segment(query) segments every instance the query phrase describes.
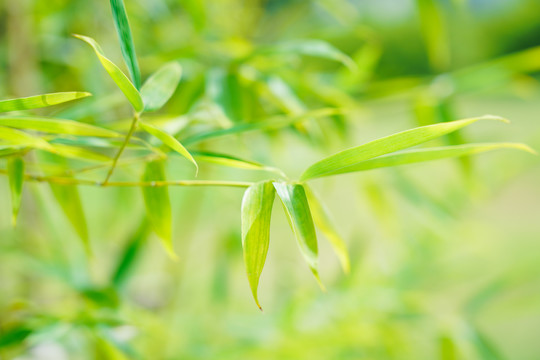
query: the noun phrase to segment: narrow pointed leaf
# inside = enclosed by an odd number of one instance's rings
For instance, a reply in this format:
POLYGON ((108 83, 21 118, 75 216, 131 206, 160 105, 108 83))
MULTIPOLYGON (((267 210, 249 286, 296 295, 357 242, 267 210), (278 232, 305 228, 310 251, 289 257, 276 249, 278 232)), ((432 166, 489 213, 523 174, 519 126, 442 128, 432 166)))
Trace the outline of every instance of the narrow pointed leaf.
POLYGON ((7 160, 7 168, 9 180, 11 194, 12 208, 12 220, 13 226, 15 226, 20 207, 25 167, 23 159, 20 157, 13 157, 7 160))
MULTIPOLYGON (((166 252, 174 259, 178 258, 173 249, 172 238, 172 226, 171 207, 168 189, 167 187, 161 187, 143 186, 142 190, 145 203, 147 216, 154 231, 161 239, 166 252)), ((166 180, 164 163, 159 161, 154 161, 146 164, 145 171, 141 180, 146 182, 166 180)))
POLYGON ((75 37, 86 42, 88 44, 93 48, 98 58, 102 65, 132 105, 136 112, 142 112, 144 107, 142 98, 138 90, 121 70, 110 60, 104 55, 102 50, 98 43, 93 39, 89 37, 80 35, 72 35, 75 37))
POLYGON ((244 258, 249 284, 255 301, 258 307, 262 310, 258 297, 257 291, 260 277, 264 266, 269 246, 270 226, 271 214, 275 196, 275 190, 271 180, 254 184, 247 189, 243 197, 241 214, 242 224, 242 242, 244 258))
POLYGON ((137 89, 139 89, 141 85, 141 79, 139 67, 135 51, 135 48, 131 31, 125 7, 123 0, 110 0, 110 3, 115 26, 119 39, 124 60, 128 68, 131 78, 137 89))
POLYGON ((156 111, 163 107, 164 105, 174 93, 180 81, 182 73, 182 68, 179 63, 174 62, 164 66, 157 71, 146 81, 141 90, 141 94, 144 104, 144 111, 156 111))
POLYGON ((91 250, 86 219, 83 208, 78 189, 76 186, 70 185, 58 185, 50 182, 50 187, 54 196, 67 218, 83 242, 84 247, 88 254, 91 254, 91 250))
POLYGON ((176 139, 171 135, 158 128, 146 123, 141 122, 140 125, 143 130, 162 141, 166 145, 190 161, 195 165, 197 172, 198 170, 198 164, 186 148, 176 139))
POLYGON ((344 272, 346 273, 350 273, 350 263, 348 250, 344 240, 337 231, 328 211, 322 202, 321 203, 313 191, 305 184, 304 187, 308 200, 309 205, 313 218, 315 224, 321 231, 329 241, 339 259, 344 272))
POLYGON ((6 127, 0 126, 0 139, 5 141, 8 145, 17 145, 43 149, 50 149, 50 144, 46 141, 42 139, 18 130, 13 129, 6 127))
POLYGON ((50 144, 50 147, 46 149, 46 151, 68 158, 88 161, 95 162, 108 162, 112 160, 105 155, 79 147, 61 144, 50 144))
POLYGON ((47 107, 91 96, 92 94, 85 92, 60 92, 56 93, 52 93, 20 98, 4 100, 0 101, 0 112, 19 111, 24 110, 47 107))
POLYGON ((352 71, 357 71, 357 65, 350 57, 327 42, 320 40, 302 40, 300 41, 293 41, 285 43, 278 47, 278 51, 294 53, 327 59, 340 62, 352 71))
POLYGON ((26 129, 49 133, 83 136, 104 137, 122 137, 122 135, 116 132, 110 130, 87 124, 71 120, 44 117, 30 116, 13 116, 11 117, 0 117, 0 126, 5 126, 20 129, 26 129))
POLYGON ((320 161, 310 166, 301 176, 301 180, 307 180, 335 174, 344 168, 352 166, 358 163, 375 157, 411 147, 442 136, 471 124, 480 120, 492 120, 507 121, 499 117, 491 116, 483 116, 485 117, 471 118, 433 125, 424 126, 408 130, 375 140, 362 145, 339 152, 320 161))
POLYGON ((322 289, 324 289, 319 277, 318 270, 318 251, 317 238, 308 202, 304 188, 302 184, 287 183, 281 182, 274 182, 273 184, 280 199, 285 208, 286 214, 302 254, 322 289))
POLYGON ((262 170, 272 172, 284 177, 286 176, 281 170, 276 168, 267 166, 263 164, 249 160, 247 160, 224 154, 209 152, 204 152, 198 151, 196 152, 192 152, 192 155, 199 161, 207 162, 234 168, 244 169, 251 170, 262 170))

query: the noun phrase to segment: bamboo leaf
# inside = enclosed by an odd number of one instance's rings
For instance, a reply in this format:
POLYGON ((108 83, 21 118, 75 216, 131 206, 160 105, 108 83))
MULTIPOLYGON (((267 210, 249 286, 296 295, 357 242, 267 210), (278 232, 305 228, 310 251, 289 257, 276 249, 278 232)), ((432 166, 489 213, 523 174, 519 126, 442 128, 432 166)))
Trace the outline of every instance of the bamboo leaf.
POLYGON ((212 163, 229 167, 242 169, 253 170, 260 170, 272 172, 278 174, 283 177, 286 177, 284 173, 279 169, 272 167, 256 162, 239 158, 229 155, 211 152, 204 152, 199 151, 195 152, 192 152, 192 154, 197 160, 205 162, 212 163))
POLYGON ((4 100, 0 101, 0 112, 4 112, 24 110, 47 107, 91 96, 92 94, 85 92, 60 92, 56 93, 52 93, 20 98, 4 100))
POLYGON ((469 144, 429 148, 409 150, 382 156, 357 163, 351 166, 341 168, 327 175, 334 175, 353 172, 369 170, 378 168, 395 166, 435 160, 471 155, 483 152, 507 148, 517 149, 529 152, 535 154, 535 151, 526 145, 517 143, 486 143, 482 144, 469 144))
POLYGON ((7 144, 11 145, 26 146, 36 148, 45 149, 50 149, 50 144, 46 141, 42 139, 18 130, 0 126, 0 139, 5 141, 7 144))
POLYGON ((120 42, 123 57, 136 88, 140 90, 141 83, 141 79, 139 67, 135 52, 135 48, 129 23, 125 7, 123 0, 110 0, 110 3, 115 26, 120 42))
POLYGON ((198 164, 186 148, 176 139, 171 135, 158 128, 144 122, 140 122, 140 125, 143 130, 162 141, 166 145, 190 161, 194 164, 196 168, 196 172, 198 172, 198 164))
POLYGON ((375 140, 362 145, 339 152, 320 161, 310 166, 301 176, 301 180, 307 180, 332 175, 341 171, 341 169, 349 167, 361 162, 375 157, 411 147, 428 141, 444 135, 464 127, 480 120, 492 120, 507 121, 499 117, 486 115, 482 117, 465 119, 444 123, 420 127, 408 130, 375 140))
POLYGON ((102 65, 132 105, 136 112, 142 112, 144 108, 142 97, 137 89, 120 69, 110 60, 104 55, 102 50, 98 43, 93 39, 86 36, 73 34, 73 36, 89 44, 93 49, 102 65))
MULTIPOLYGON (((178 258, 173 249, 172 238, 172 229, 171 207, 168 188, 164 186, 161 187, 143 186, 142 190, 146 208, 146 212, 152 228, 161 239, 166 252, 174 259, 178 258)), ((146 182, 166 180, 164 167, 164 163, 159 161, 147 162, 142 181, 146 182)))
POLYGON ((91 250, 86 219, 84 213, 84 211, 80 197, 79 192, 77 187, 72 185, 61 185, 50 183, 50 187, 54 196, 67 218, 83 242, 84 247, 88 254, 91 254, 91 250))
POLYGON ((243 197, 241 214, 242 224, 242 240, 244 259, 249 283, 255 301, 258 307, 262 310, 258 297, 257 291, 260 277, 264 266, 269 246, 270 224, 272 210, 275 194, 275 190, 271 180, 254 184, 247 189, 243 197))
POLYGON ((284 206, 286 214, 302 254, 319 284, 324 291, 324 287, 320 280, 318 272, 318 248, 316 234, 308 202, 304 188, 302 184, 275 182, 273 184, 281 201, 284 206))
POLYGON ((7 168, 10 187, 11 194, 12 208, 12 222, 14 227, 16 224, 17 216, 19 212, 21 202, 22 190, 24 178, 25 165, 23 159, 18 156, 9 158, 7 162, 7 168))
POLYGON ((146 81, 141 90, 141 94, 144 104, 144 111, 156 111, 163 107, 164 105, 174 93, 180 81, 182 74, 182 68, 179 63, 174 62, 164 66, 157 71, 146 81))
POLYGON ((50 144, 50 147, 46 151, 68 158, 96 162, 108 162, 112 160, 110 158, 102 154, 88 150, 79 147, 61 144, 50 144))
POLYGON ((123 135, 113 131, 95 126, 71 120, 44 117, 30 116, 12 116, 10 117, 0 117, 0 126, 5 126, 20 129, 25 129, 56 134, 62 134, 82 136, 107 137, 122 137, 123 135))
POLYGON ((294 53, 327 59, 339 62, 341 63, 352 71, 357 71, 357 65, 350 57, 327 42, 320 40, 300 40, 298 41, 291 41, 281 45, 276 49, 280 52, 294 53))
POLYGON ((350 265, 349 254, 345 242, 337 231, 328 211, 322 202, 321 203, 313 191, 307 185, 303 185, 308 199, 309 207, 311 211, 315 225, 317 226, 329 241, 339 259, 344 272, 349 274, 350 270, 350 265))

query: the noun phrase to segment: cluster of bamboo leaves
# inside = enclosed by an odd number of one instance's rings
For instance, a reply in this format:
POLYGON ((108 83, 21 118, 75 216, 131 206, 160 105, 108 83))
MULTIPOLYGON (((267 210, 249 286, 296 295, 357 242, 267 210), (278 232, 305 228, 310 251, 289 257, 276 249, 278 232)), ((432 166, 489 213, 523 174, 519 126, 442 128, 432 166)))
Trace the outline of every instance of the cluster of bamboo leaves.
MULTIPOLYGON (((308 131, 309 120, 342 114, 347 109, 332 107, 310 110, 297 98, 285 82, 277 77, 269 77, 248 66, 243 67, 246 77, 263 82, 282 106, 285 114, 254 122, 240 121, 232 100, 221 101, 229 95, 210 83, 208 96, 218 105, 205 114, 224 125, 218 129, 200 132, 189 117, 179 127, 193 127, 192 133, 186 137, 178 136, 179 130, 157 125, 147 120, 149 113, 160 110, 174 94, 182 78, 182 67, 178 61, 167 63, 146 79, 142 81, 125 7, 122 0, 111 0, 111 6, 124 60, 129 76, 107 57, 98 43, 88 36, 73 35, 90 46, 103 68, 124 95, 132 110, 132 115, 127 132, 81 122, 53 117, 10 113, 48 107, 89 97, 88 92, 64 92, 0 101, 0 123, 0 156, 7 159, 6 173, 10 182, 14 224, 19 211, 24 181, 41 181, 47 183, 90 253, 91 247, 77 186, 141 186, 149 221, 154 232, 162 239, 164 247, 171 257, 176 257, 173 245, 171 208, 168 186, 230 186, 246 188, 241 209, 243 251, 248 280, 256 303, 260 307, 257 290, 270 242, 270 223, 273 205, 276 195, 280 200, 301 253, 314 276, 323 288, 318 272, 318 248, 316 227, 326 236, 338 256, 344 271, 348 272, 350 267, 345 242, 336 229, 324 205, 307 183, 319 178, 388 167, 456 157, 462 157, 502 148, 513 148, 533 152, 526 145, 515 143, 473 143, 436 147, 412 148, 456 131, 481 120, 507 121, 496 116, 484 116, 422 126, 388 136, 336 153, 308 166, 298 180, 289 179, 280 169, 223 153, 198 151, 194 146, 204 140, 239 133, 292 127, 299 131, 308 131), (193 165, 193 177, 197 176, 199 161, 269 173, 266 180, 258 182, 187 179, 167 179, 165 161, 175 152, 193 165), (25 170, 28 159, 37 155, 31 150, 37 150, 39 158, 52 154, 54 161, 60 163, 73 159, 84 162, 96 162, 89 168, 106 170, 106 174, 99 180, 82 178, 78 169, 51 176, 25 170), (141 178, 134 181, 113 181, 115 168, 124 162, 138 162, 145 165, 141 178), (122 158, 125 149, 140 150, 144 154, 131 158, 122 158)), ((342 63, 352 73, 359 71, 357 63, 348 56, 326 42, 313 40, 283 44, 272 50, 319 57, 342 63)), ((222 82, 225 74, 214 70, 209 79, 222 82)))

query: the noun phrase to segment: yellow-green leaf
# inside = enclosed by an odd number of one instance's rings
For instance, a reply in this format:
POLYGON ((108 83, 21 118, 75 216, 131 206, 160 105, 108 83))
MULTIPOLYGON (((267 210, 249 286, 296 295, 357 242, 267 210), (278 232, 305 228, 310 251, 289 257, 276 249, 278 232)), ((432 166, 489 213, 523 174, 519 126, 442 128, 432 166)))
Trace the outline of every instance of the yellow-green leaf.
POLYGON ((182 75, 182 68, 179 63, 175 62, 165 65, 153 74, 144 84, 141 90, 141 94, 144 104, 144 111, 154 111, 158 110, 170 99, 177 87, 182 75))
POLYGON ((82 136, 105 137, 122 137, 122 135, 116 132, 103 128, 71 120, 44 117, 30 116, 12 116, 8 117, 0 117, 0 125, 20 129, 25 129, 56 134, 62 134, 82 136))
POLYGON ((312 165, 305 171, 301 177, 301 181, 337 174, 344 168, 352 166, 358 163, 375 157, 411 147, 428 141, 447 134, 480 120, 492 120, 507 121, 499 117, 493 116, 482 116, 484 117, 472 118, 421 127, 408 130, 375 140, 362 145, 339 152, 320 161, 312 165))
POLYGON ((0 126, 0 139, 5 141, 6 144, 13 145, 26 146, 35 148, 44 149, 50 149, 50 144, 45 140, 26 133, 24 132, 6 127, 0 126))
POLYGON ((7 162, 7 168, 10 187, 12 204, 12 220, 13 226, 15 226, 20 207, 25 167, 24 160, 18 156, 9 158, 7 162))
POLYGON ((91 96, 92 94, 85 92, 59 92, 57 93, 52 93, 32 96, 28 97, 4 100, 0 101, 0 112, 19 111, 24 110, 47 107, 91 96))
POLYGON ((46 151, 68 158, 70 158, 94 162, 108 162, 112 160, 105 155, 79 147, 61 144, 50 144, 50 147, 46 151))
POLYGON ((207 162, 225 166, 235 168, 250 170, 260 170, 272 172, 280 175, 281 176, 285 177, 284 173, 279 169, 272 167, 256 162, 239 158, 229 155, 217 153, 209 152, 204 152, 199 151, 195 152, 192 152, 192 155, 199 161, 207 162))
POLYGON ((143 111, 144 105, 140 93, 123 72, 110 60, 106 57, 98 43, 93 39, 86 36, 73 34, 73 36, 84 41, 92 47, 102 65, 132 105, 135 111, 139 112, 143 111))
POLYGON ((275 196, 275 190, 271 180, 254 184, 247 189, 243 197, 241 213, 242 227, 242 241, 245 266, 251 290, 255 301, 258 307, 262 310, 258 297, 257 291, 260 277, 264 266, 269 246, 270 224, 272 209, 275 196))

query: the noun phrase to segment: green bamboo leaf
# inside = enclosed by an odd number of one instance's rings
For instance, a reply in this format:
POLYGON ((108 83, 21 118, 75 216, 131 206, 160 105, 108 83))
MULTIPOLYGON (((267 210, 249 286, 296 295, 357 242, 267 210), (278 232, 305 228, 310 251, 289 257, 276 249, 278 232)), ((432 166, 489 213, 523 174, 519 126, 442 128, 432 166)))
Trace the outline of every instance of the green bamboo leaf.
POLYGON ((174 93, 180 81, 182 74, 182 68, 180 64, 176 62, 173 62, 165 65, 157 71, 146 81, 141 90, 141 94, 144 104, 144 111, 156 111, 163 107, 164 105, 174 93))
POLYGON ((112 158, 110 158, 105 155, 82 148, 63 144, 48 144, 51 146, 45 150, 47 151, 67 158, 70 158, 94 162, 110 162, 112 158))
POLYGON ((375 157, 411 147, 450 133, 480 120, 491 120, 508 121, 499 117, 486 115, 482 117, 465 119, 438 124, 420 127, 408 130, 375 140, 362 145, 339 152, 320 161, 312 165, 305 171, 301 177, 302 181, 331 175, 338 173, 341 169, 349 167, 361 162, 375 157))
POLYGON ((18 156, 9 158, 7 162, 7 168, 10 187, 12 204, 12 222, 14 227, 16 224, 17 216, 19 212, 21 202, 22 190, 24 178, 25 165, 23 159, 18 156))
POLYGON ((244 259, 249 283, 255 301, 258 307, 262 310, 258 297, 257 291, 260 277, 264 266, 269 246, 270 226, 271 214, 275 196, 275 190, 271 180, 254 184, 247 189, 243 197, 241 214, 242 224, 242 240, 244 259))
POLYGON ((329 241, 339 259, 344 272, 349 274, 350 270, 350 265, 349 254, 345 242, 337 231, 328 211, 322 202, 320 202, 314 192, 306 184, 304 187, 315 225, 317 226, 329 241))
POLYGON ((88 229, 83 207, 77 187, 72 185, 61 185, 50 183, 50 187, 54 196, 67 218, 83 242, 84 247, 88 254, 91 254, 91 249, 88 232, 88 229))
POLYGON ((110 4, 114 20, 115 27, 119 38, 123 57, 136 88, 140 90, 141 83, 141 79, 139 67, 135 51, 135 48, 129 23, 125 7, 123 0, 110 0, 110 4))
POLYGON ((25 146, 42 149, 46 150, 51 148, 48 142, 42 139, 18 130, 13 129, 6 127, 0 126, 0 139, 5 141, 7 144, 12 145, 25 146))
POLYGON ((140 122, 140 125, 143 130, 162 141, 166 145, 190 161, 194 164, 196 168, 196 172, 198 172, 198 164, 186 148, 176 139, 171 135, 158 128, 144 122, 140 122))
MULTIPOLYGON (((173 249, 172 236, 172 226, 171 207, 168 189, 167 187, 161 187, 143 186, 142 190, 146 208, 146 212, 152 228, 161 239, 166 252, 174 259, 178 258, 173 249)), ((142 181, 148 182, 166 180, 164 163, 160 161, 147 162, 142 181)))
POLYGON ((357 163, 351 166, 341 168, 327 175, 334 175, 353 172, 369 170, 378 168, 395 166, 435 160, 471 155, 483 152, 507 148, 517 149, 529 152, 535 154, 535 151, 526 145, 518 143, 485 143, 483 144, 469 144, 449 146, 429 148, 409 150, 382 156, 357 163))
POLYGON ((92 47, 96 54, 102 65, 129 101, 137 112, 142 112, 144 108, 142 97, 137 89, 120 69, 104 55, 102 50, 98 43, 93 39, 86 36, 74 34, 74 37, 84 41, 92 47))
POLYGON ((298 41, 291 41, 280 45, 276 50, 280 52, 293 53, 305 55, 327 59, 339 62, 341 63, 352 71, 357 71, 357 65, 350 57, 327 42, 322 40, 300 40, 298 41))
POLYGON ((4 112, 24 110, 47 107, 91 96, 92 94, 85 92, 60 92, 56 93, 52 93, 20 98, 4 100, 0 101, 0 112, 4 112))
POLYGON ((25 129, 56 134, 62 134, 82 136, 107 137, 123 137, 123 135, 113 131, 95 126, 71 120, 32 116, 12 116, 8 117, 0 117, 0 126, 5 126, 20 129, 25 129))
POLYGON ((286 214, 302 254, 319 284, 324 291, 324 287, 320 280, 318 272, 318 251, 317 238, 308 202, 304 188, 302 184, 278 182, 274 182, 273 184, 280 199, 285 208, 286 214))
POLYGON ((211 152, 204 152, 198 151, 196 152, 192 152, 192 155, 199 161, 207 162, 234 168, 244 169, 251 170, 260 170, 272 172, 277 174, 283 177, 286 177, 284 173, 279 169, 272 167, 256 162, 239 158, 229 155, 211 152))

